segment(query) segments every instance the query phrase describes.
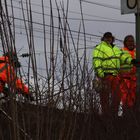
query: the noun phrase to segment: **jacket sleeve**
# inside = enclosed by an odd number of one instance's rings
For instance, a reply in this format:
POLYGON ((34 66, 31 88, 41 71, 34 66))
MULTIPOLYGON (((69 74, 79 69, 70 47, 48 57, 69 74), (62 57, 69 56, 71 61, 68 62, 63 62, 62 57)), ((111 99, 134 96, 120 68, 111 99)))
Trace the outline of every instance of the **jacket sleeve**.
POLYGON ((101 50, 96 47, 93 51, 92 53, 93 63, 93 69, 94 69, 96 74, 98 75, 96 76, 103 77, 104 77, 104 74, 102 66, 103 56, 103 54, 101 50))
POLYGON ((121 50, 121 54, 120 61, 121 59, 121 64, 130 64, 131 66, 132 57, 131 56, 127 51, 121 50))

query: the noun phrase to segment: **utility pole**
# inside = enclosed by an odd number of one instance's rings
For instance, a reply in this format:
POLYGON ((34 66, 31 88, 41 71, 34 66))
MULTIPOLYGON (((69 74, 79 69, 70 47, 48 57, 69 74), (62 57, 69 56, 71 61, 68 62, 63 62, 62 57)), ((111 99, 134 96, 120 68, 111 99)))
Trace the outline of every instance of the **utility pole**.
MULTIPOLYGON (((135 13, 136 21, 136 59, 139 63, 140 61, 140 0, 137 0, 137 13, 135 13)), ((140 64, 138 64, 138 66, 136 68, 136 79, 137 77, 136 84, 136 107, 137 111, 139 111, 140 113, 140 64)))
POLYGON ((136 34, 136 61, 139 62, 139 64, 137 64, 136 69, 136 101, 135 108, 136 106, 136 111, 140 112, 140 4, 140 0, 121 0, 121 12, 122 14, 126 14, 135 13, 136 23, 135 27, 136 31, 135 30, 136 34))

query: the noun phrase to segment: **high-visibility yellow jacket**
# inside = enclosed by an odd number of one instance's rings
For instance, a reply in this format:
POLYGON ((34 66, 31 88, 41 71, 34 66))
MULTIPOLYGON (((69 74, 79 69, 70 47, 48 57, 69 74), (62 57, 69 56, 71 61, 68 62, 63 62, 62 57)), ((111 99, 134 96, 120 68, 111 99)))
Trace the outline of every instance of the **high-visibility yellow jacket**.
POLYGON ((130 64, 131 66, 131 61, 132 59, 129 53, 127 53, 121 50, 116 46, 113 46, 113 47, 109 44, 103 41, 93 50, 92 54, 93 60, 93 67, 95 71, 96 74, 100 77, 104 77, 105 73, 112 73, 113 75, 117 75, 119 73, 120 69, 120 65, 124 63, 130 64))
MULTIPOLYGON (((135 69, 132 64, 130 65, 126 63, 122 63, 121 66, 121 72, 134 72, 135 70, 135 69)), ((136 57, 136 50, 135 49, 130 51, 128 48, 124 47, 123 46, 122 51, 125 53, 129 53, 131 55, 132 59, 135 59, 136 57)))

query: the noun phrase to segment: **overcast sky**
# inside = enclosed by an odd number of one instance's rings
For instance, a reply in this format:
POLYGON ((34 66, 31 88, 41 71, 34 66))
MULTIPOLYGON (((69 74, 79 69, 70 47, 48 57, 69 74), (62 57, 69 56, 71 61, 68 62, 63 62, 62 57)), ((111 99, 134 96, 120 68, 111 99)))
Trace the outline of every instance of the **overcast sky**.
MULTIPOLYGON (((108 31, 112 32, 114 36, 118 39, 123 40, 126 35, 131 34, 135 36, 135 18, 134 14, 121 15, 120 4, 120 0, 84 0, 88 2, 82 2, 82 8, 84 20, 85 28, 85 32, 88 34, 98 35, 101 36, 104 32, 108 31), (113 8, 108 8, 111 7, 113 8)), ((31 0, 32 6, 33 22, 35 22, 38 24, 34 24, 34 38, 35 46, 39 63, 39 67, 43 67, 40 63, 40 61, 43 61, 41 57, 44 51, 43 48, 44 48, 43 33, 43 26, 41 25, 43 22, 41 12, 42 14, 41 1, 43 0, 31 0)), ((17 50, 21 49, 20 53, 28 52, 28 47, 26 36, 25 28, 23 20, 19 20, 19 19, 23 19, 23 15, 21 9, 21 0, 12 0, 13 1, 14 9, 14 17, 18 19, 15 20, 16 26, 16 42, 17 50)), ((69 0, 69 4, 68 21, 71 30, 75 31, 79 31, 79 26, 81 21, 80 6, 79 0, 69 0)), ((44 0, 45 12, 45 19, 46 25, 50 25, 50 0, 44 0)), ((96 45, 100 42, 100 37, 96 37, 88 35, 86 35, 87 39, 87 47, 91 47, 91 48, 96 45)), ((55 0, 52 0, 53 13, 54 19, 54 26, 58 28, 58 13, 56 9, 56 7, 55 0)), ((61 5, 63 1, 64 4, 66 10, 67 0, 56 0, 58 3, 59 8, 61 9, 61 5)), ((46 37, 48 38, 47 44, 49 47, 49 42, 50 36, 49 32, 50 30, 49 26, 46 26, 46 33, 47 33, 46 37)), ((81 49, 84 45, 83 39, 81 39, 80 44, 81 49)), ((116 41, 116 44, 120 47, 122 47, 122 42, 120 42, 116 41)), ((25 0, 22 0, 24 5, 25 13, 26 15, 26 11, 27 7, 25 5, 25 0)), ((77 38, 78 35, 74 32, 72 37, 77 38)), ((9 9, 10 9, 10 2, 11 0, 8 0, 9 9)), ((55 33, 57 33, 59 29, 55 28, 55 33)), ((91 56, 91 49, 89 52, 89 56, 91 56)), ((9 14, 10 16, 11 14, 11 10, 9 10, 9 14)), ((83 32, 83 29, 81 29, 81 32, 83 32)), ((54 38, 57 39, 57 36, 54 38)), ((61 15, 62 17, 62 12, 61 15)))
MULTIPOLYGON (((135 26, 134 21, 135 23, 135 18, 134 14, 121 15, 120 6, 120 0, 87 0, 87 2, 82 2, 82 9, 84 14, 85 32, 90 34, 101 35, 105 32, 108 31, 112 32, 116 38, 123 40, 124 36, 128 34, 136 35, 135 34, 135 26), (115 8, 114 9, 105 7, 109 5, 115 8), (128 21, 131 23, 124 23, 121 21, 128 21), (106 6, 100 6, 97 4, 101 4, 106 6), (91 3, 87 3, 89 2, 93 2, 93 4, 91 3)), ((69 6, 68 21, 70 25, 71 30, 73 30, 78 31, 81 17, 80 12, 80 7, 79 0, 69 0, 69 6)), ((32 10, 39 13, 33 13, 33 21, 40 23, 42 23, 42 18, 41 14, 37 14, 42 12, 41 5, 41 0, 31 0, 32 4, 32 10)), ((45 8, 45 14, 49 16, 50 12, 49 6, 50 8, 49 0, 45 0, 44 2, 45 8)), ((54 16, 58 16, 58 14, 55 8, 56 8, 55 0, 52 0, 52 6, 54 7, 53 12, 54 16)), ((20 1, 22 0, 13 0, 14 5, 17 7, 21 8, 20 1)), ((15 12, 15 16, 18 17, 22 17, 22 13, 17 9, 14 10, 19 12, 15 12)), ((46 16, 46 24, 50 25, 49 24, 49 20, 50 18, 46 16)), ((23 24, 20 20, 16 22, 21 26, 23 25, 23 24)), ((54 18, 55 25, 57 26, 58 22, 59 21, 54 18)), ((67 0, 63 0, 66 9, 67 0)), ((61 0, 57 0, 59 7, 60 5, 60 1, 61 1, 62 4, 62 0, 61 0)), ((94 38, 96 39, 92 41, 100 41, 99 38, 94 38)), ((41 30, 41 26, 36 27, 41 30)), ((20 30, 24 32, 22 28, 20 30)), ((39 36, 41 35, 38 32, 39 36)), ((21 46, 21 42, 20 40, 20 44, 21 46)))
MULTIPOLYGON (((123 23, 105 22, 87 22, 87 30, 90 31, 90 28, 93 27, 92 33, 96 32, 96 34, 99 34, 101 32, 103 33, 107 31, 111 31, 116 37, 116 38, 123 39, 125 35, 129 34, 133 34, 134 35, 135 28, 134 24, 127 23, 123 23)), ((134 22, 135 18, 133 14, 125 15, 121 15, 121 14, 120 10, 108 8, 107 7, 99 6, 92 4, 87 3, 83 3, 83 8, 85 13, 88 13, 89 10, 89 13, 100 16, 107 18, 119 20, 125 21, 129 21, 134 22)), ((120 8, 120 0, 99 0, 94 2, 102 3, 116 7, 120 8)))

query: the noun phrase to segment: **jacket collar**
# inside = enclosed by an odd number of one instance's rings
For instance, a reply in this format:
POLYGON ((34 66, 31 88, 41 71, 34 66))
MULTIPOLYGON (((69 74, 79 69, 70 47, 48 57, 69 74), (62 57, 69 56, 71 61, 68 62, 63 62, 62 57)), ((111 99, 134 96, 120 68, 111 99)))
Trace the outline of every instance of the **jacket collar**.
POLYGON ((112 45, 104 41, 103 41, 100 43, 109 47, 113 48, 112 45))

